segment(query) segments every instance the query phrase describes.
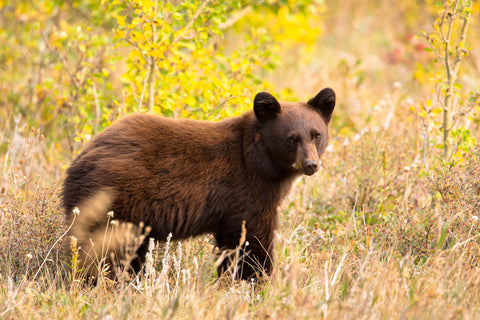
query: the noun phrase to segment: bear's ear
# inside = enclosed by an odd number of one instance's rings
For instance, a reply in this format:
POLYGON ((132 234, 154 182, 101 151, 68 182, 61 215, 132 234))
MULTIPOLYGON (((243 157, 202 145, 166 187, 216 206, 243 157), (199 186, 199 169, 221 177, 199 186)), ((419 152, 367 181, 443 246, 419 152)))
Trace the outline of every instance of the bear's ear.
POLYGON ((280 103, 270 94, 266 92, 260 92, 255 96, 254 101, 254 112, 257 119, 262 120, 267 120, 275 118, 278 113, 280 113, 281 109, 280 103))
POLYGON ((319 92, 316 96, 308 101, 308 104, 313 107, 323 115, 328 124, 329 120, 330 121, 333 110, 334 110, 336 98, 335 92, 330 88, 325 88, 319 92))

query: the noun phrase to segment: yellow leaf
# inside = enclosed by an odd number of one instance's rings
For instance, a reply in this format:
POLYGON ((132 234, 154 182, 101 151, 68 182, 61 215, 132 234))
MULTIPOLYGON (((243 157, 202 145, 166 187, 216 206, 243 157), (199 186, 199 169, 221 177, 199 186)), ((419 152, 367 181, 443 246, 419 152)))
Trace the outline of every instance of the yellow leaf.
POLYGON ((121 27, 125 27, 126 24, 125 19, 123 16, 118 16, 117 19, 117 24, 121 27))
POLYGON ((132 26, 136 26, 142 22, 142 21, 141 19, 137 17, 138 18, 134 18, 131 23, 132 26))
POLYGON ((126 35, 125 31, 121 30, 117 30, 119 29, 115 30, 115 37, 121 39, 125 38, 125 33, 126 35))

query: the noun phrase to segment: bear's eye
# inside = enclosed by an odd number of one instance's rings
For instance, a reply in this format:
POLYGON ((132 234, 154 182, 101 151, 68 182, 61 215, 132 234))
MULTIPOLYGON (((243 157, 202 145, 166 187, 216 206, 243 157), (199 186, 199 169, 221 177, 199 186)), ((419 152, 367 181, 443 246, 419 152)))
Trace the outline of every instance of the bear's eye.
POLYGON ((320 133, 312 133, 312 139, 317 140, 319 140, 321 137, 320 133))
POLYGON ((296 141, 295 137, 291 136, 290 135, 287 139, 287 142, 290 144, 294 144, 296 141))

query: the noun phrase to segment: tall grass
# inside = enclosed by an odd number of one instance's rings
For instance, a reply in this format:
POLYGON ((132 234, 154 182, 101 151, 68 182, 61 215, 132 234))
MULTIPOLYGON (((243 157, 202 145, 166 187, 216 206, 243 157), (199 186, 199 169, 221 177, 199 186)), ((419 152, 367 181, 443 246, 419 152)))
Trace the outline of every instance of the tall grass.
POLYGON ((276 237, 276 262, 273 274, 266 282, 236 282, 227 277, 218 281, 215 272, 216 257, 213 242, 210 236, 179 242, 150 243, 144 271, 135 278, 115 283, 100 280, 94 287, 75 282, 71 263, 57 242, 66 227, 61 225, 57 194, 40 183, 26 202, 15 198, 11 188, 2 198, 2 244, 0 267, 0 314, 2 319, 19 318, 191 318, 195 319, 216 318, 334 319, 417 318, 476 318, 478 314, 480 289, 478 259, 480 246, 478 241, 479 227, 480 153, 474 151, 463 164, 452 169, 439 167, 431 176, 421 174, 414 153, 396 154, 399 131, 391 129, 367 130, 357 139, 349 142, 335 141, 323 160, 323 170, 317 176, 300 180, 281 209, 281 224, 276 237), (55 226, 49 226, 47 221, 55 221, 55 226))

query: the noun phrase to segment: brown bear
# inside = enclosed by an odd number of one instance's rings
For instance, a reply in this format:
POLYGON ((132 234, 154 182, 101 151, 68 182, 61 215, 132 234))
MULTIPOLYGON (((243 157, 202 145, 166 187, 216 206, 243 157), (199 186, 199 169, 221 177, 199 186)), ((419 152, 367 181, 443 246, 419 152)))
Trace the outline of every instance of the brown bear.
MULTIPOLYGON (((69 222, 74 219, 70 234, 76 237, 82 253, 79 257, 86 263, 85 267, 90 275, 97 275, 96 262, 111 259, 122 244, 122 237, 132 230, 137 235, 149 232, 149 237, 164 241, 171 232, 174 240, 211 233, 220 249, 235 249, 239 244, 244 221, 246 232, 236 274, 236 278, 245 279, 272 271, 274 232, 277 226, 277 208, 290 189, 295 178, 302 174, 311 175, 318 170, 320 157, 325 150, 329 139, 328 126, 335 104, 335 92, 326 87, 306 103, 278 102, 270 93, 260 92, 254 97, 253 112, 215 122, 165 118, 156 115, 140 114, 126 116, 96 136, 77 157, 68 169, 63 188, 63 204, 69 222), (109 233, 104 230, 108 219, 115 219, 121 227, 109 233), (76 206, 81 210, 78 215, 72 213, 76 206), (114 212, 113 218, 106 217, 109 210, 114 212), (145 226, 143 230, 135 226, 141 223, 145 226)), ((144 237, 138 237, 143 244, 137 253, 140 262, 132 266, 138 272, 146 252, 144 237)), ((218 268, 219 276, 232 265, 228 258, 218 268)))

